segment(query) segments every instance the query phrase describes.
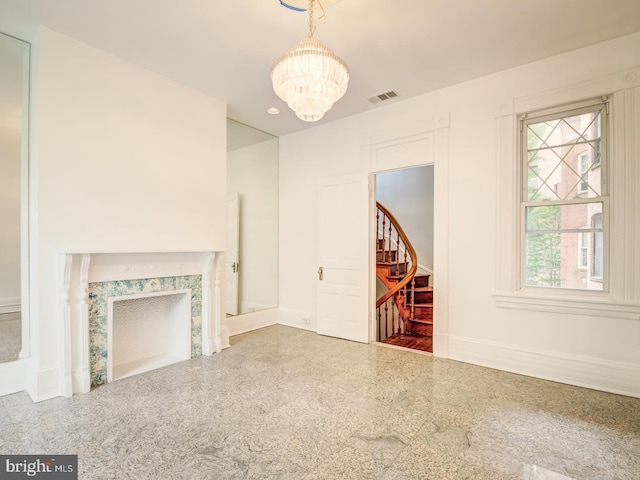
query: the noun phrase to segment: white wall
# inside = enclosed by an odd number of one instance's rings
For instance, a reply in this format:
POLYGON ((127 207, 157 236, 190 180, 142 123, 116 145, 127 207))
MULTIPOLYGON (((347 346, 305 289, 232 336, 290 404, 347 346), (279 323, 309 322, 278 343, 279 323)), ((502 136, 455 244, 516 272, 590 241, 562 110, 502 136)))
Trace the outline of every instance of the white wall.
POLYGON ((278 298, 278 138, 228 152, 227 189, 230 193, 236 192, 240 194, 240 249, 239 253, 240 273, 239 291, 240 313, 244 313, 277 306, 278 298))
POLYGON ((403 169, 378 173, 376 177, 376 199, 392 213, 400 223, 416 252, 419 265, 433 271, 433 233, 434 191, 433 187, 434 175, 433 166, 423 166, 407 169, 403 169))
POLYGON ((28 391, 35 399, 58 395, 58 370, 60 362, 57 340, 60 334, 57 315, 58 300, 55 286, 57 253, 66 252, 165 252, 222 250, 226 244, 226 105, 221 102, 68 37, 43 28, 34 43, 33 57, 31 226, 32 250, 32 369, 36 372, 28 391))
MULTIPOLYGON (((498 308, 493 296, 495 285, 497 226, 497 190, 507 187, 498 183, 497 111, 516 98, 532 98, 550 92, 570 95, 573 90, 588 81, 611 80, 621 88, 634 86, 638 77, 625 73, 640 67, 640 35, 636 34, 492 75, 419 97, 376 108, 367 113, 325 124, 280 139, 281 171, 280 248, 280 308, 300 317, 316 312, 316 196, 318 180, 328 176, 368 171, 371 151, 366 148, 382 132, 398 131, 398 138, 417 124, 443 115, 449 117, 448 158, 435 158, 436 185, 439 180, 439 168, 448 171, 447 185, 442 185, 449 206, 446 238, 449 255, 445 273, 448 279, 447 330, 448 355, 452 358, 556 380, 640 396, 640 347, 640 320, 604 317, 596 313, 580 315, 498 308)), ((628 245, 633 258, 640 258, 640 244, 628 245)), ((640 125, 634 125, 627 134, 638 138, 640 125)), ((637 118, 640 102, 629 103, 637 118)), ((439 202, 445 200, 436 190, 436 219, 439 202)), ((636 209, 628 218, 638 218, 640 214, 636 209)), ((517 231, 518 225, 512 224, 511 231, 517 231)))

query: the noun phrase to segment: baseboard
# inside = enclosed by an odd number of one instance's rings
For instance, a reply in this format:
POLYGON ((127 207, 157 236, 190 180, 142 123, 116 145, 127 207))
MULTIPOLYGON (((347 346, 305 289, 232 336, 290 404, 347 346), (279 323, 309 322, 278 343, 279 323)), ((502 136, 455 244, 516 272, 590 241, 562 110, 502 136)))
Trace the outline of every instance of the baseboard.
POLYGON ((640 369, 638 365, 595 358, 526 348, 493 342, 479 341, 475 339, 449 335, 449 358, 452 359, 515 373, 597 390, 640 398, 640 369))
POLYGON ((237 315, 242 315, 260 312, 265 310, 277 308, 273 303, 269 304, 263 304, 257 303, 250 301, 240 301, 240 313, 237 315))
POLYGON ((278 323, 287 326, 317 332, 317 319, 315 313, 280 308, 278 317, 279 319, 278 323))
POLYGON ((30 371, 28 376, 30 380, 27 386, 27 392, 35 403, 64 395, 61 388, 61 373, 59 368, 55 367, 50 367, 36 371, 30 371))
POLYGON ((444 334, 440 334, 435 331, 433 337, 433 356, 441 358, 449 358, 449 336, 444 334))
POLYGON ((276 308, 270 309, 226 318, 226 324, 229 330, 229 336, 232 336, 273 325, 278 324, 278 309, 276 308))
POLYGON ((16 313, 21 311, 21 301, 20 297, 7 297, 3 298, 0 298, 0 314, 12 313, 16 313))
POLYGON ((230 343, 229 340, 230 336, 228 324, 227 326, 226 322, 226 318, 222 323, 220 327, 220 342, 221 350, 225 349, 230 347, 230 343))
POLYGON ((19 360, 11 362, 0 363, 0 396, 20 392, 27 389, 28 367, 28 360, 19 360))

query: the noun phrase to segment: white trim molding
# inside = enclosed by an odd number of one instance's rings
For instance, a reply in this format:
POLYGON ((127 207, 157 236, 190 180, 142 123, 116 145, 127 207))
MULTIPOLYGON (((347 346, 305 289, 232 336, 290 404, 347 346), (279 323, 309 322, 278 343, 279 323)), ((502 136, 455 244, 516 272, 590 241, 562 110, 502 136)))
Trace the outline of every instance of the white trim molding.
POLYGON ((0 382, 0 396, 6 395, 26 390, 30 372, 27 358, 15 361, 0 363, 0 378, 2 378, 2 382, 0 382))
POLYGON ((233 336, 266 327, 278 324, 279 322, 279 310, 275 308, 243 314, 237 316, 227 317, 226 322, 229 332, 229 336, 233 336))
POLYGON ((498 307, 526 310, 541 311, 564 314, 617 318, 635 320, 640 320, 640 305, 624 304, 612 302, 606 299, 582 298, 561 296, 539 295, 518 292, 502 294, 494 293, 493 297, 498 307))
MULTIPOLYGON (((434 331, 433 356, 448 358, 449 306, 449 166, 449 135, 450 113, 444 112, 425 121, 400 126, 389 131, 371 133, 361 138, 363 163, 371 174, 398 169, 427 165, 434 165, 434 262, 433 269, 438 279, 438 288, 434 290, 434 331)), ((375 305, 376 291, 375 256, 370 254, 370 283, 369 288, 370 304, 370 338, 375 340, 375 305)), ((373 220, 370 225, 371 250, 375 252, 374 243, 376 225, 373 220)), ((375 200, 372 194, 370 201, 370 211, 375 212, 375 200)))
POLYGON ((510 372, 603 391, 640 398, 640 367, 633 364, 618 362, 580 355, 574 355, 528 348, 452 335, 450 339, 450 358, 456 360, 510 372))
POLYGON ((9 313, 16 313, 21 312, 21 297, 5 297, 0 299, 0 314, 9 313))
POLYGON ((640 168, 637 164, 640 157, 640 80, 640 69, 636 69, 528 97, 507 99, 497 102, 495 107, 497 140, 498 172, 496 202, 496 260, 493 298, 497 307, 570 314, 640 320, 640 191, 636 187, 640 182, 640 168), (610 203, 609 292, 589 292, 564 290, 542 291, 521 286, 519 198, 518 114, 553 107, 598 96, 610 96, 612 133, 610 137, 609 176, 610 203))
POLYGON ((278 324, 311 331, 316 332, 317 330, 317 317, 315 313, 300 311, 290 309, 278 308, 278 324))
POLYGON ((202 277, 202 337, 202 351, 203 355, 210 355, 214 352, 218 352, 221 350, 219 346, 219 332, 214 330, 212 323, 210 319, 218 314, 214 311, 216 304, 216 292, 212 292, 212 282, 216 289, 220 287, 216 277, 212 280, 214 273, 214 266, 218 253, 210 253, 208 258, 204 263, 204 267, 202 277))

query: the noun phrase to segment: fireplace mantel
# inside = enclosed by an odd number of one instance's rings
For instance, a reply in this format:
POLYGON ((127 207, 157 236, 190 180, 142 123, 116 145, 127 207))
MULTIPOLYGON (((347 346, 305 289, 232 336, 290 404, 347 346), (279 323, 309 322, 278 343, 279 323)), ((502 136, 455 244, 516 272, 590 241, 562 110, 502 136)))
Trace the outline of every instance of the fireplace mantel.
POLYGON ((86 393, 91 389, 89 307, 89 285, 101 282, 121 282, 142 279, 158 279, 198 275, 202 276, 202 313, 201 351, 203 355, 210 355, 221 351, 225 336, 221 295, 221 280, 224 252, 220 251, 196 252, 132 252, 110 253, 63 253, 59 255, 59 278, 60 319, 62 323, 61 354, 62 373, 61 390, 64 396, 69 397, 76 393, 86 393))

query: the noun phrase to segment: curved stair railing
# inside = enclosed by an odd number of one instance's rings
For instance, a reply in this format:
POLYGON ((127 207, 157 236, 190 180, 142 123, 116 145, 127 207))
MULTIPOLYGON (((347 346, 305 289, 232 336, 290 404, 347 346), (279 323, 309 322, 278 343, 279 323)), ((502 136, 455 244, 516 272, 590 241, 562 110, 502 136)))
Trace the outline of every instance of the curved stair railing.
POLYGON ((395 333, 406 333, 406 321, 414 316, 415 275, 417 271, 417 256, 413 247, 404 231, 395 217, 380 203, 376 202, 377 261, 389 267, 382 271, 377 268, 377 277, 387 286, 388 291, 376 301, 376 305, 378 324, 378 340, 380 341, 395 333), (407 300, 407 290, 412 298, 407 300), (391 310, 391 318, 389 318, 389 310, 391 310), (395 278, 391 282, 390 277, 395 278))

